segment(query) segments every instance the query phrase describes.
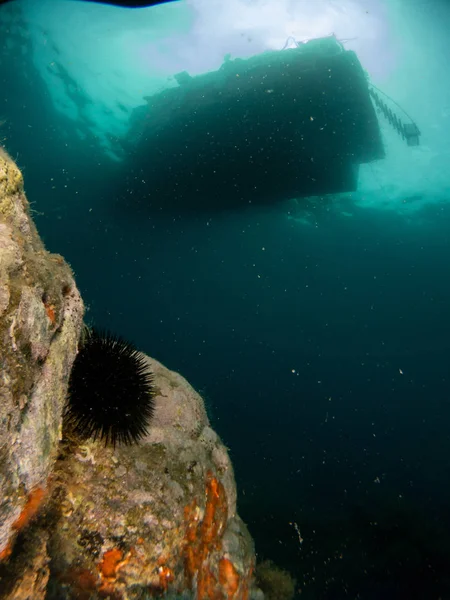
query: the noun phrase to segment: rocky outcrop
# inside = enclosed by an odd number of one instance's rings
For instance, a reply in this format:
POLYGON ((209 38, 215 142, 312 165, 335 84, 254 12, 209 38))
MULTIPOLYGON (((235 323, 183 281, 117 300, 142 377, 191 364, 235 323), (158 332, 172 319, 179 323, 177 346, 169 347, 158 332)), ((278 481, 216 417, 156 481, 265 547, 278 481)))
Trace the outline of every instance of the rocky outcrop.
POLYGON ((60 436, 63 409, 70 370, 76 354, 83 314, 83 305, 70 268, 61 256, 49 253, 45 250, 30 216, 29 204, 24 194, 22 175, 17 167, 4 151, 0 151, 0 500, 0 558, 9 555, 15 535, 27 522, 46 492, 48 479, 55 462, 60 436))
POLYGON ((210 425, 202 399, 185 379, 149 357, 145 358, 154 374, 155 410, 148 435, 137 445, 110 447, 96 441, 82 442, 63 428, 62 417, 70 372, 82 327, 83 306, 70 269, 62 257, 46 252, 31 219, 20 172, 6 154, 0 153, 0 445, 0 587, 8 600, 27 598, 52 600, 109 598, 116 600, 145 599, 163 594, 169 597, 220 600, 241 600, 261 596, 254 583, 255 554, 252 540, 236 509, 236 484, 227 450, 210 425))
POLYGON ((252 540, 245 526, 236 513, 236 489, 232 466, 226 449, 215 432, 211 429, 202 399, 180 375, 169 370, 153 359, 147 358, 154 375, 157 392, 154 418, 148 435, 139 445, 111 448, 95 442, 73 446, 69 444, 55 471, 57 480, 55 493, 60 509, 53 539, 55 545, 53 567, 58 584, 54 598, 69 598, 68 589, 83 593, 95 591, 116 598, 142 598, 167 592, 199 599, 248 598, 253 589, 254 552, 252 540))

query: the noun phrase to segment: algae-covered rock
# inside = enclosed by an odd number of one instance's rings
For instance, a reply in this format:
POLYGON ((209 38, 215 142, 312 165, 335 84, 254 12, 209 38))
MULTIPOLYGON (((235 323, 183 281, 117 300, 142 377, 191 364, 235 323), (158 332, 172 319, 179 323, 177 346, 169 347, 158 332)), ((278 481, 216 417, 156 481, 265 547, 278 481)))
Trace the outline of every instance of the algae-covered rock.
POLYGON ((76 354, 83 313, 83 304, 75 284, 71 270, 61 256, 46 252, 30 216, 29 204, 24 194, 22 176, 19 169, 4 151, 0 149, 0 560, 9 555, 16 532, 27 523, 31 515, 36 512, 38 501, 44 497, 48 478, 55 461, 60 437, 62 408, 65 400, 69 373, 76 354))
POLYGON ((180 375, 169 370, 153 359, 146 358, 155 377, 155 413, 148 436, 138 445, 112 448, 97 442, 69 444, 55 471, 55 499, 60 513, 52 538, 53 572, 59 583, 52 598, 71 598, 72 593, 88 593, 94 598, 107 594, 115 598, 144 598, 165 593, 195 598, 247 599, 254 591, 253 576, 255 557, 252 539, 236 511, 236 489, 232 466, 226 449, 217 434, 211 429, 202 399, 180 375))
POLYGON ((62 257, 46 252, 31 219, 19 169, 4 152, 0 150, 0 596, 12 600, 58 600, 81 599, 142 600, 163 594, 168 597, 223 600, 261 599, 253 578, 255 555, 252 539, 236 511, 236 486, 228 452, 208 421, 203 400, 183 378, 149 357, 144 357, 154 375, 155 409, 147 435, 137 445, 109 447, 98 441, 81 441, 61 422, 68 384, 82 329, 83 305, 70 269, 62 257))

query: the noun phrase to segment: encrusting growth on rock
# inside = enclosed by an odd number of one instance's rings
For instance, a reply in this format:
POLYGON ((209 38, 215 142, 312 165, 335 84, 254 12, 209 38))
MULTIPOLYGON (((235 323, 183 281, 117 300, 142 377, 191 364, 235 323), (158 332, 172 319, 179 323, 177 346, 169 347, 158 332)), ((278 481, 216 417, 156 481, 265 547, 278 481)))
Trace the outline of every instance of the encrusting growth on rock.
POLYGON ((158 597, 165 594, 195 600, 261 600, 254 579, 255 551, 250 534, 237 513, 235 480, 229 455, 218 435, 211 428, 202 398, 183 377, 116 337, 83 329, 83 305, 71 271, 62 257, 46 252, 31 218, 20 171, 0 148, 0 411, 5 417, 0 423, 0 585, 6 584, 3 573, 10 574, 7 600, 90 600, 158 597))
POLYGON ((185 570, 188 588, 196 591, 196 600, 247 600, 253 571, 253 566, 245 573, 239 574, 232 561, 223 555, 223 548, 222 539, 227 524, 228 510, 225 490, 221 482, 209 470, 206 481, 206 501, 203 518, 199 518, 199 507, 195 499, 186 507, 184 512, 186 527, 185 558, 185 570), (219 558, 213 563, 208 565, 208 558, 214 554, 219 558))
MULTIPOLYGON (((68 379, 81 329, 84 308, 70 268, 61 256, 50 253, 45 249, 30 215, 30 207, 24 193, 22 174, 7 153, 0 147, 0 415, 0 525, 0 558, 3 564, 14 551, 14 540, 38 514, 45 495, 44 491, 56 460, 68 379)), ((41 541, 32 547, 42 549, 46 545, 41 541)), ((17 574, 17 581, 22 581, 21 574, 17 574)), ((24 571, 23 581, 28 580, 24 571)))

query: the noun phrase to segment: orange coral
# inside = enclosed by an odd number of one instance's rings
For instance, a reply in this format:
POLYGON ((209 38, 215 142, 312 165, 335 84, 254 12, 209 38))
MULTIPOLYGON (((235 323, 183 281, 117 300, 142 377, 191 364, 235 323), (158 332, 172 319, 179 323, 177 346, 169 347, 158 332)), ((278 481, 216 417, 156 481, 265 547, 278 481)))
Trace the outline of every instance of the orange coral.
POLYGON ((125 565, 129 563, 131 559, 135 554, 135 549, 132 547, 125 557, 123 551, 117 548, 113 548, 105 553, 101 562, 98 567, 102 580, 101 584, 98 588, 98 593, 100 597, 109 599, 110 600, 122 600, 122 594, 116 590, 114 586, 119 570, 125 565))
POLYGON ((204 544, 209 544, 220 539, 224 531, 226 525, 228 514, 228 510, 227 501, 224 488, 222 484, 217 478, 213 477, 210 471, 207 475, 206 492, 206 498, 205 513, 202 525, 202 538, 204 544))
POLYGON ((61 577, 61 581, 70 585, 75 596, 81 600, 89 600, 96 592, 100 598, 108 598, 108 600, 122 600, 122 594, 113 588, 119 568, 128 562, 128 556, 124 558, 124 552, 117 548, 115 548, 104 553, 102 561, 98 565, 98 570, 101 580, 88 569, 84 568, 71 568, 61 577))
POLYGON ((117 548, 108 551, 104 554, 102 562, 99 565, 99 569, 103 577, 108 578, 115 578, 118 565, 122 561, 123 557, 123 552, 117 548))
POLYGON ((46 492, 43 488, 36 488, 31 491, 29 495, 26 503, 22 511, 16 521, 13 523, 12 528, 18 531, 24 528, 37 513, 45 496, 46 492))
POLYGON ((56 320, 55 307, 55 305, 47 302, 44 303, 46 313, 52 324, 55 324, 56 320))
POLYGON ((223 532, 227 518, 227 503, 223 485, 208 471, 206 483, 206 498, 204 515, 201 523, 199 517, 200 511, 195 499, 184 509, 184 515, 186 527, 185 542, 185 573, 188 586, 192 589, 196 579, 197 599, 216 598, 217 579, 208 567, 208 558, 211 552, 220 545, 220 537, 223 532))
POLYGON ((226 558, 222 558, 219 563, 219 581, 227 595, 228 599, 231 600, 235 595, 238 589, 239 585, 239 575, 235 568, 233 564, 230 560, 226 558))
POLYGON ((222 538, 225 531, 228 518, 228 505, 224 485, 209 470, 206 477, 205 491, 206 495, 203 519, 200 520, 200 509, 195 499, 184 508, 185 527, 184 566, 188 588, 196 590, 196 600, 248 600, 249 590, 253 575, 253 565, 244 576, 240 574, 231 560, 223 556, 222 538))
POLYGON ((195 500, 185 507, 184 514, 186 528, 184 557, 185 561, 185 574, 188 586, 192 589, 196 588, 196 600, 248 600, 248 586, 252 575, 251 570, 247 577, 241 577, 230 559, 222 557, 217 563, 213 553, 220 555, 222 551, 222 537, 225 530, 228 517, 228 507, 226 495, 223 485, 212 473, 208 471, 205 485, 206 499, 203 520, 199 520, 199 508, 195 500))
POLYGON ((0 562, 4 561, 4 560, 8 559, 12 552, 12 544, 10 540, 7 545, 0 553, 0 562))
MULTIPOLYGON (((36 488, 28 494, 27 502, 16 520, 12 525, 12 529, 18 532, 28 525, 28 524, 37 513, 47 492, 42 488, 36 488)), ((0 562, 8 559, 12 552, 13 544, 11 539, 5 548, 0 553, 0 562)))

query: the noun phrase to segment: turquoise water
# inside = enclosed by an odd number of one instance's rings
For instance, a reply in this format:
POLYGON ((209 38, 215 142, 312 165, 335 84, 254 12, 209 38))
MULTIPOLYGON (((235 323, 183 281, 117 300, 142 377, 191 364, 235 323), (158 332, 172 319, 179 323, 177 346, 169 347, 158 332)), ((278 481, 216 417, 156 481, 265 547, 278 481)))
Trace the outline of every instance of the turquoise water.
POLYGON ((239 489, 239 510, 254 537, 259 558, 270 558, 296 576, 303 598, 449 598, 448 564, 450 419, 448 368, 450 356, 449 284, 450 84, 447 72, 449 10, 445 2, 319 2, 209 3, 193 0, 137 12, 74 2, 23 2, 0 7, 0 120, 5 146, 23 170, 26 190, 38 229, 49 250, 62 254, 72 266, 88 309, 87 322, 111 329, 134 341, 139 348, 185 376, 205 397, 213 425, 230 449, 239 489), (386 158, 360 167, 358 191, 309 202, 283 199, 269 206, 214 212, 147 214, 141 210, 143 201, 124 187, 122 140, 127 130, 131 111, 147 96, 177 85, 172 76, 185 70, 194 75, 219 68, 226 54, 242 58, 283 47, 288 36, 301 40, 333 32, 356 52, 371 80, 413 116, 422 133, 419 147, 408 147, 380 115, 386 158), (300 544, 293 522, 299 525, 303 540, 300 544))

